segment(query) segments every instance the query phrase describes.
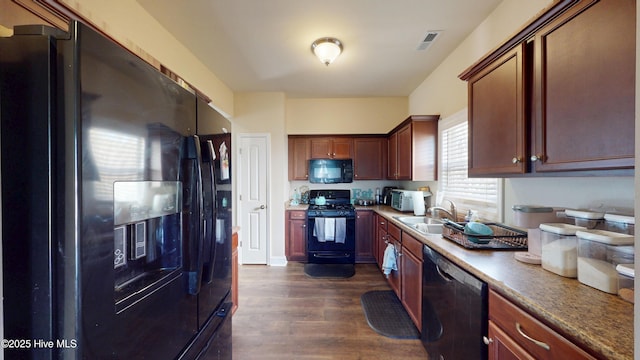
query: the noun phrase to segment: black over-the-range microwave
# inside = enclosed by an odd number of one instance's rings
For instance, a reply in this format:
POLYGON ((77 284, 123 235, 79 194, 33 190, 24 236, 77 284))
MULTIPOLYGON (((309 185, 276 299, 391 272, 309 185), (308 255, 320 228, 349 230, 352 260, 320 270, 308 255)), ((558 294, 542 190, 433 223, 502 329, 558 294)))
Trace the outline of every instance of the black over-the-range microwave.
POLYGON ((316 183, 331 184, 336 183, 349 183, 353 182, 353 163, 352 159, 309 159, 309 183, 316 183))

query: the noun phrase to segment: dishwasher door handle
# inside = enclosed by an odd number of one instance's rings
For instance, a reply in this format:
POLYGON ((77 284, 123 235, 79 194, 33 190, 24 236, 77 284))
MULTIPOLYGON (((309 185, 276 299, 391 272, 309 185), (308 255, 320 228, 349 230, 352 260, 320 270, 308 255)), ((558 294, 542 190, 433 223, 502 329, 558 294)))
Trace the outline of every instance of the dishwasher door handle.
POLYGON ((443 271, 442 271, 440 267, 436 264, 435 267, 437 272, 440 276, 442 278, 446 281, 449 282, 453 280, 453 277, 450 276, 443 271))

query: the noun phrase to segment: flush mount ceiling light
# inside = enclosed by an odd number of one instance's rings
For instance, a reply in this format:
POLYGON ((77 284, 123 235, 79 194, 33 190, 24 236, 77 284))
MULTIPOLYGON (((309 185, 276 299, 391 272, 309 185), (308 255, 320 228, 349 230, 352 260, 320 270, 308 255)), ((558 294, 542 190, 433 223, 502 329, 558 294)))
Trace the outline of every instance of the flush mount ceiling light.
POLYGON ((318 39, 311 44, 311 49, 315 55, 319 58, 319 60, 327 66, 335 60, 341 53, 343 48, 342 43, 338 39, 330 37, 325 37, 318 39))

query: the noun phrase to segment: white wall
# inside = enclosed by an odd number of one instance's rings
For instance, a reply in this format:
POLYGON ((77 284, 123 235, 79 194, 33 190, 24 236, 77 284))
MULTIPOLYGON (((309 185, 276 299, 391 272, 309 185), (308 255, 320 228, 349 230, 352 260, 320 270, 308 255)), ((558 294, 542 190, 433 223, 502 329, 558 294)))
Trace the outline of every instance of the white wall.
POLYGON ((376 97, 374 98, 321 98, 317 99, 307 98, 292 98, 287 100, 287 134, 380 134, 388 132, 408 117, 408 97, 376 97))
MULTIPOLYGON (((261 133, 270 134, 271 140, 271 146, 269 150, 271 157, 271 170, 268 185, 269 199, 267 205, 270 219, 269 234, 270 240, 268 258, 269 264, 276 265, 286 263, 284 251, 285 207, 285 201, 288 197, 288 170, 286 162, 287 156, 287 138, 285 130, 285 114, 286 98, 284 93, 274 92, 267 92, 263 93, 235 93, 235 116, 233 120, 233 133, 235 137, 235 143, 238 144, 237 135, 245 133, 261 133)), ((242 194, 236 188, 236 199, 242 194)), ((242 228, 239 234, 242 240, 242 228)), ((241 202, 235 202, 242 206, 241 202)))

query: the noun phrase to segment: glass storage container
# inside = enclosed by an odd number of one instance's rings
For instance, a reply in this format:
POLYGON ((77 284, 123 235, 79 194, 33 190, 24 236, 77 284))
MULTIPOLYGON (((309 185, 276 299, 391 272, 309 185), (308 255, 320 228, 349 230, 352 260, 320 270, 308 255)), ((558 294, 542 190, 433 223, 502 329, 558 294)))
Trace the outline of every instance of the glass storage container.
POLYGON ((608 293, 614 294, 618 294, 618 273, 615 267, 620 264, 630 264, 634 263, 634 235, 623 234, 602 230, 587 230, 575 232, 578 239, 578 280, 582 283, 608 293))

